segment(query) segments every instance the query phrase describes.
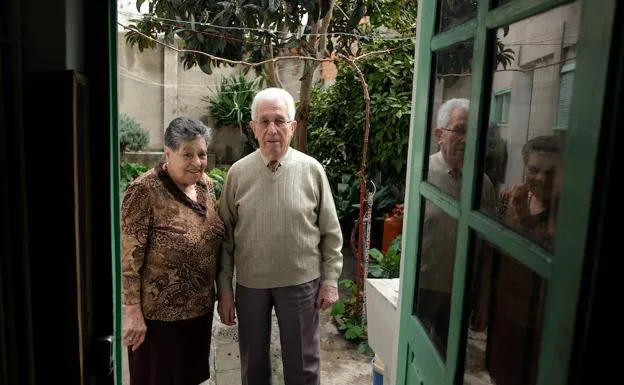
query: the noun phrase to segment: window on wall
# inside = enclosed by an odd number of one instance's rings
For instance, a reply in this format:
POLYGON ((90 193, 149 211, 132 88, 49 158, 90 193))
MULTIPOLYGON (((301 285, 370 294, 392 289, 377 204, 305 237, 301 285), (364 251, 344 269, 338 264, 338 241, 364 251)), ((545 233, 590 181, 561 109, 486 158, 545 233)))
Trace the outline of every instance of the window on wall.
POLYGON ((558 111, 556 123, 553 129, 563 131, 567 130, 569 119, 570 106, 573 87, 575 66, 575 62, 573 61, 565 64, 561 70, 560 87, 558 111))
POLYGON ((490 122, 495 124, 500 127, 506 127, 508 123, 509 108, 510 104, 511 96, 511 92, 510 88, 502 91, 495 92, 494 96, 492 99, 490 122))

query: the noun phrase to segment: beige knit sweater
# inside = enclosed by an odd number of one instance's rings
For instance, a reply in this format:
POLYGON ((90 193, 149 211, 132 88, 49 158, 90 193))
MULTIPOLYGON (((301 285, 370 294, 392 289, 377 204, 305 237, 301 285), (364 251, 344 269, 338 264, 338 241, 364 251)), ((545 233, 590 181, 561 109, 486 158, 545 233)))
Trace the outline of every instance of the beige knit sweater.
POLYGON ((233 274, 235 269, 237 283, 250 288, 271 288, 298 285, 321 277, 321 283, 336 286, 342 270, 343 259, 341 254, 342 236, 330 187, 322 165, 313 158, 291 148, 282 159, 280 167, 274 172, 266 166, 258 150, 235 163, 229 170, 219 203, 219 214, 226 226, 226 235, 220 256, 218 270, 218 287, 220 293, 231 292, 233 274))

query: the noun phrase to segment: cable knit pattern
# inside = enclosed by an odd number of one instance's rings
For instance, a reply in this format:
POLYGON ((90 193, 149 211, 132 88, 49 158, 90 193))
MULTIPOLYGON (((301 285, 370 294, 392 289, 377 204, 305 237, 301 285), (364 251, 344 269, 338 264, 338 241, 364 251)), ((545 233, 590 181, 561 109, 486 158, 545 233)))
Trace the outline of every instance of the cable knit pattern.
POLYGON ((298 285, 320 277, 322 283, 336 286, 342 270, 343 259, 341 253, 342 235, 331 190, 322 165, 313 158, 291 148, 281 160, 280 167, 275 171, 270 170, 264 162, 258 150, 235 163, 229 170, 219 205, 219 213, 227 230, 219 262, 218 285, 221 292, 232 292, 232 280, 235 267, 237 283, 250 288, 271 288, 298 285))

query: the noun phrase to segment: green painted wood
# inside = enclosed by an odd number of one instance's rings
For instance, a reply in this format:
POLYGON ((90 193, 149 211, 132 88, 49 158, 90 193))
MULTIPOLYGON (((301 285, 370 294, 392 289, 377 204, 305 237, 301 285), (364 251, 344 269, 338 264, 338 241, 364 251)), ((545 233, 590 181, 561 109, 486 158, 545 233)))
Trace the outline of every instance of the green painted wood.
POLYGON ((397 367, 397 384, 458 384, 463 382, 465 342, 469 313, 467 290, 472 263, 472 247, 476 234, 530 268, 547 281, 548 291, 538 381, 538 385, 562 385, 567 383, 582 271, 586 258, 591 257, 588 236, 592 232, 593 217, 598 214, 591 209, 598 198, 594 198, 594 180, 599 149, 598 142, 603 115, 603 106, 606 89, 612 25, 621 21, 614 20, 616 0, 584 0, 581 18, 581 32, 577 50, 576 73, 577 77, 572 94, 570 121, 564 157, 564 179, 554 254, 515 232, 487 214, 478 211, 483 173, 483 158, 491 93, 493 56, 496 28, 549 10, 573 0, 517 0, 491 10, 491 0, 480 1, 477 19, 433 37, 436 2, 421 2, 420 38, 417 50, 417 69, 414 84, 412 111, 405 232, 419 236, 404 238, 404 257, 402 272, 401 310, 397 367), (474 52, 471 97, 461 199, 457 202, 424 180, 427 173, 430 113, 432 94, 432 52, 449 46, 474 35, 474 52), (414 293, 418 283, 418 248, 420 244, 423 198, 433 202, 458 221, 458 237, 453 279, 453 287, 448 349, 445 359, 440 357, 413 312, 414 293))
POLYGON ((575 319, 580 291, 581 276, 586 258, 592 258, 588 236, 595 227, 594 219, 598 217, 598 210, 592 211, 594 201, 600 199, 600 194, 594 195, 599 187, 594 185, 597 158, 601 148, 598 147, 602 122, 608 76, 608 68, 612 37, 612 26, 623 21, 614 20, 616 0, 585 0, 582 4, 580 34, 577 49, 576 74, 564 158, 564 174, 557 230, 558 236, 555 242, 554 270, 546 303, 545 323, 540 360, 539 385, 552 385, 566 384, 575 329, 575 319))
POLYGON ((571 0, 516 0, 508 3, 489 12, 486 19, 486 27, 492 29, 500 27, 529 17, 536 14, 544 12, 554 7, 572 2, 571 0))
POLYGON ((119 182, 120 178, 119 154, 118 119, 117 55, 117 3, 109 0, 109 39, 108 43, 109 57, 110 112, 111 120, 109 149, 111 162, 110 166, 111 222, 111 245, 113 286, 113 343, 114 377, 116 385, 122 385, 122 343, 121 339, 122 331, 121 280, 121 259, 120 202, 119 182))
MULTIPOLYGON (((436 2, 419 2, 418 11, 421 16, 419 23, 419 42, 416 47, 415 74, 413 81, 412 109, 411 108, 409 165, 406 180, 406 194, 405 211, 406 221, 403 232, 410 234, 420 234, 420 225, 422 201, 420 193, 420 184, 424 176, 423 172, 427 167, 427 156, 429 139, 428 122, 431 98, 429 92, 432 82, 431 72, 432 64, 432 56, 429 44, 434 32, 436 16, 436 2)), ((400 309, 400 320, 396 374, 396 384, 407 385, 413 377, 408 375, 410 368, 417 356, 412 347, 419 346, 427 346, 430 353, 435 352, 427 338, 422 339, 422 329, 413 314, 413 308, 418 269, 418 249, 421 237, 404 237, 402 247, 403 253, 401 272, 402 279, 400 309)), ((444 365, 439 361, 430 371, 425 361, 425 371, 434 372, 433 377, 444 377, 444 365)), ((425 358, 437 357, 435 354, 425 354, 425 358)))
POLYGON ((460 42, 471 39, 474 37, 477 26, 476 20, 471 20, 450 30, 444 32, 434 36, 431 41, 430 50, 435 51, 446 48, 460 42))
POLYGON ((473 229, 478 232, 481 237, 486 239, 495 246, 507 254, 511 255, 545 279, 551 278, 553 266, 552 254, 511 229, 502 223, 483 213, 479 212, 472 212, 468 219, 469 226, 473 229))
POLYGON ((460 214, 460 208, 458 202, 449 195, 445 193, 435 186, 430 183, 423 180, 420 185, 420 192, 424 198, 429 200, 439 207, 450 216, 455 219, 458 219, 460 214))
MULTIPOLYGON (((450 324, 449 329, 447 359, 447 375, 445 383, 449 385, 460 382, 459 377, 463 376, 466 325, 469 317, 467 288, 469 280, 468 274, 472 270, 471 255, 471 234, 468 222, 468 214, 474 209, 479 209, 477 204, 480 200, 482 175, 480 158, 478 154, 482 139, 485 142, 486 131, 479 132, 480 127, 488 128, 488 115, 487 111, 490 102, 489 87, 484 87, 491 77, 492 70, 490 65, 493 61, 486 59, 493 57, 495 39, 488 31, 484 23, 479 23, 476 33, 473 48, 473 56, 470 103, 464 160, 460 205, 461 214, 458 220, 458 230, 455 263, 453 271, 450 324)), ((490 6, 490 0, 480 0, 477 15, 477 21, 485 20, 490 6)))

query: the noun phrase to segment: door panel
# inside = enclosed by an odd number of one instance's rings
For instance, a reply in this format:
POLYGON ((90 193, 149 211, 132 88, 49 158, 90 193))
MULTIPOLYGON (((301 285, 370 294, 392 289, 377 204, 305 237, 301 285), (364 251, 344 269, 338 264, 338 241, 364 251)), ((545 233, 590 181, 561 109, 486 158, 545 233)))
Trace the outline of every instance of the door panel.
POLYGON ((556 233, 556 215, 563 178, 562 162, 569 117, 579 34, 580 0, 521 20, 491 32, 496 35, 496 48, 491 57, 498 65, 491 71, 492 81, 489 119, 486 131, 486 149, 481 165, 493 184, 500 197, 495 211, 483 210, 511 228, 552 252, 556 233))
POLYGON ((441 0, 421 3, 419 26, 420 30, 410 144, 411 157, 406 205, 406 233, 419 235, 415 239, 405 238, 397 380, 397 384, 489 384, 496 380, 497 385, 564 385, 568 371, 583 262, 588 256, 588 237, 592 215, 592 181, 595 171, 613 20, 614 0, 559 0, 471 1, 441 0), (445 115, 435 116, 444 101, 454 98, 468 98, 468 116, 456 131, 445 115), (440 151, 444 160, 440 173, 435 171, 440 151), (466 7, 459 15, 454 7, 466 7))
POLYGON ((442 360, 446 360, 446 355, 450 315, 452 283, 457 227, 457 220, 445 213, 442 209, 431 202, 425 201, 425 212, 421 248, 419 253, 420 259, 417 291, 415 294, 414 313, 418 318, 425 334, 433 343, 442 360))
POLYGON ((541 337, 544 325, 545 299, 547 297, 548 281, 513 257, 476 235, 475 247, 482 247, 486 252, 477 253, 483 257, 475 259, 474 282, 469 302, 471 311, 470 323, 464 327, 465 343, 465 359, 464 384, 477 384, 481 381, 499 384, 535 384, 537 378, 541 337))

